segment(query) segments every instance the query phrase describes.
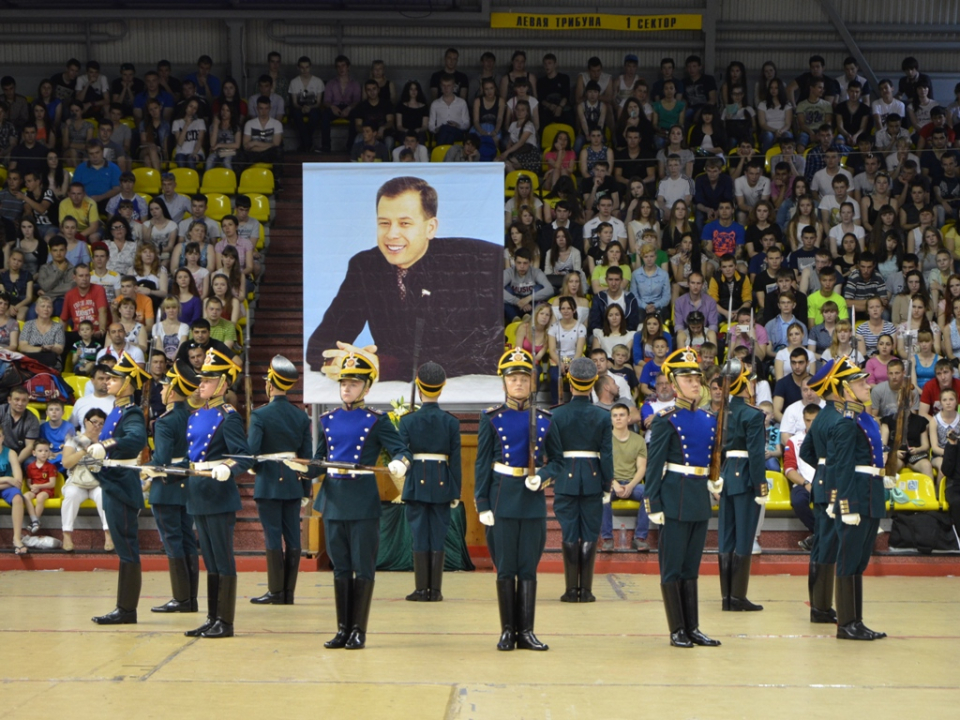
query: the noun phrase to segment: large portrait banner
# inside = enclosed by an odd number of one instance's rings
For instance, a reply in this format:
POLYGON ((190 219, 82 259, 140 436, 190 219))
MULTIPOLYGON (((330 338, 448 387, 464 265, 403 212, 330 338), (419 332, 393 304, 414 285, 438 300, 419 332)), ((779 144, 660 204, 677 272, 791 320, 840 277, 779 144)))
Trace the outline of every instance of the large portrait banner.
POLYGON ((339 389, 330 372, 338 349, 376 345, 380 378, 366 398, 368 403, 384 405, 402 397, 408 401, 416 366, 430 360, 443 366, 448 378, 442 402, 455 405, 488 404, 502 400, 502 386, 496 375, 496 363, 503 350, 503 169, 500 163, 469 164, 417 163, 304 164, 303 236, 304 402, 325 405, 339 404, 339 389))

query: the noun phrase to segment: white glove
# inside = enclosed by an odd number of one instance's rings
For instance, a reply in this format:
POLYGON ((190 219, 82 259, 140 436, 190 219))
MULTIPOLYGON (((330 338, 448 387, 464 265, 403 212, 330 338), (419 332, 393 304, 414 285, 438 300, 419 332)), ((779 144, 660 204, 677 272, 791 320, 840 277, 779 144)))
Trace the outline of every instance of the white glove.
POLYGON ((489 510, 479 513, 479 521, 484 525, 490 527, 494 525, 495 521, 493 512, 489 510))
POLYGON ((312 498, 309 496, 305 496, 301 501, 301 508, 305 508, 309 506, 312 498))
POLYGON ((826 512, 828 516, 830 518, 835 520, 835 510, 833 504, 828 504, 826 508, 826 512))
POLYGON ((283 464, 295 471, 301 473, 306 473, 309 471, 309 467, 307 465, 289 460, 284 460, 283 464))
POLYGON ((755 496, 755 502, 761 506, 765 506, 769 500, 769 494, 761 496, 755 496))
POLYGON ((403 478, 406 474, 408 466, 400 460, 392 460, 388 465, 389 474, 396 478, 403 478))
POLYGON ((457 499, 453 499, 455 500, 450 501, 450 508, 452 509, 456 509, 459 505, 461 500, 457 499))
POLYGON ((612 490, 605 493, 604 494, 602 500, 602 504, 610 504, 612 497, 612 490))
POLYGON ((95 443, 87 449, 86 454, 95 460, 103 460, 106 456, 106 450, 103 445, 99 443, 95 443))
POLYGON ((722 476, 715 481, 708 480, 707 483, 708 488, 711 493, 719 495, 721 493, 724 483, 722 476))
POLYGON ((211 470, 211 476, 218 481, 224 482, 230 479, 232 475, 230 467, 224 464, 216 466, 211 470))
POLYGON ((843 523, 849 525, 855 526, 859 525, 860 521, 860 513, 850 513, 848 514, 842 514, 841 518, 843 523))
POLYGON ((542 481, 539 475, 528 476, 525 480, 525 486, 530 490, 535 492, 541 487, 542 481))
POLYGON ((143 467, 140 474, 142 480, 152 479, 159 477, 166 477, 166 473, 156 470, 151 467, 143 467))
POLYGON ((664 512, 658 512, 656 513, 649 513, 648 516, 649 521, 653 523, 661 526, 665 524, 665 516, 664 512))
POLYGON ((895 488, 896 486, 895 478, 891 476, 884 476, 883 483, 884 489, 891 490, 895 488))

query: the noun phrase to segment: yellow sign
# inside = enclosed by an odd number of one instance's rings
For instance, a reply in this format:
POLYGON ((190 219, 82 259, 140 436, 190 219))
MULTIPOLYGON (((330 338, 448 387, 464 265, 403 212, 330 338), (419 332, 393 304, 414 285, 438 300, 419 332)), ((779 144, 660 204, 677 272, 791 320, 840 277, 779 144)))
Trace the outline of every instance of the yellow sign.
POLYGON ((564 31, 588 29, 622 31, 655 31, 702 30, 702 15, 696 14, 661 15, 628 15, 593 13, 549 14, 501 12, 492 12, 491 17, 491 29, 518 29, 564 31))

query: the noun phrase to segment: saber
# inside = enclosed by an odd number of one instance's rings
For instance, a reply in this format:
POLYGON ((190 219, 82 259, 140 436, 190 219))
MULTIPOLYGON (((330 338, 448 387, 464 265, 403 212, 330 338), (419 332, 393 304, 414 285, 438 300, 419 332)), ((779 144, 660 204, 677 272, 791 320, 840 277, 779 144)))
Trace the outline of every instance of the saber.
POLYGON ((277 454, 256 456, 250 455, 227 455, 223 457, 258 461, 279 462, 288 461, 309 466, 354 471, 362 470, 382 474, 389 474, 389 468, 381 466, 373 466, 344 462, 313 459, 298 458, 289 453, 275 453, 277 454), (285 457, 276 457, 282 455, 285 457))

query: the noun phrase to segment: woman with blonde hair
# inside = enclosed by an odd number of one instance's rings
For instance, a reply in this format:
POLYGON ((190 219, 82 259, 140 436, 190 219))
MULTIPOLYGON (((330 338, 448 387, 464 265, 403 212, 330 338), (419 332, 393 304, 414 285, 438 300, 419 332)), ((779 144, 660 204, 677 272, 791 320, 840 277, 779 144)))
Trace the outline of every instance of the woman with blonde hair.
POLYGON ((862 368, 864 361, 864 356, 857 348, 853 342, 854 332, 853 326, 849 320, 838 320, 834 329, 832 345, 822 355, 823 360, 837 359, 844 356, 849 357, 852 362, 862 368))
POLYGON ((549 303, 553 308, 555 320, 560 320, 562 316, 559 307, 560 300, 565 297, 571 297, 576 305, 574 314, 580 323, 586 326, 589 316, 590 304, 585 295, 583 279, 581 273, 570 273, 565 276, 559 292, 556 296, 550 299, 549 303))
POLYGON ((178 298, 172 295, 164 299, 161 304, 162 319, 154 325, 152 330, 154 349, 162 353, 171 361, 175 360, 180 344, 188 338, 190 333, 189 326, 180 320, 181 304, 178 298))

